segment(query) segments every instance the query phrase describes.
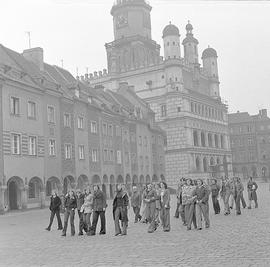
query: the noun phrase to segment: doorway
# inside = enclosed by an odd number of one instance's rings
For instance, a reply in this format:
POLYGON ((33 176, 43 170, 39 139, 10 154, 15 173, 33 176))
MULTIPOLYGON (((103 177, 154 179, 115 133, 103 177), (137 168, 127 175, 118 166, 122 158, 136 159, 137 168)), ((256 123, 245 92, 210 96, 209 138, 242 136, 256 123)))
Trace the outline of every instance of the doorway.
POLYGON ((9 184, 8 188, 9 196, 9 209, 12 210, 16 210, 18 209, 17 196, 18 189, 17 185, 15 181, 11 181, 9 184))

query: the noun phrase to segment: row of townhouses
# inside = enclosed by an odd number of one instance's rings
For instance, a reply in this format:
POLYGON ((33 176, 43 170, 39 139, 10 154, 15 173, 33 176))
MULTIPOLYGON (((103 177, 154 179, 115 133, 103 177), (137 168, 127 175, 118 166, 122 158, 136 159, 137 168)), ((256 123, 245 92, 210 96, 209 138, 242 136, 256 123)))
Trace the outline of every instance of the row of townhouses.
POLYGON ((88 87, 76 79, 65 69, 47 64, 43 61, 43 48, 34 48, 26 50, 21 54, 0 45, 0 197, 0 211, 38 207, 42 207, 48 203, 52 190, 57 190, 60 194, 64 194, 71 188, 79 188, 83 189, 94 184, 99 184, 108 197, 113 197, 116 183, 125 183, 130 190, 132 184, 141 184, 165 180, 165 164, 164 145, 166 145, 166 135, 155 123, 155 116, 149 105, 138 97, 131 86, 124 82, 119 84, 118 90, 111 91, 98 85, 94 88, 88 87))

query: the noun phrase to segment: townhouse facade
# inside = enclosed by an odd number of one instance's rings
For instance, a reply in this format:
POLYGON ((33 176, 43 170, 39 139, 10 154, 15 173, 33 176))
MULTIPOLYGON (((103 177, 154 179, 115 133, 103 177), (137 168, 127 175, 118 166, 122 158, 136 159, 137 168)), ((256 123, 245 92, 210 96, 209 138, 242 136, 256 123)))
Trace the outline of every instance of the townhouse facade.
POLYGON ((247 112, 240 112, 229 114, 229 124, 232 153, 232 157, 233 171, 234 175, 247 179, 251 176, 256 179, 270 180, 270 118, 268 117, 266 109, 261 109, 257 115, 251 115, 247 112))
POLYGON ((126 88, 126 96, 105 89, 99 90, 87 87, 82 83, 74 78, 69 72, 59 67, 46 64, 43 59, 43 48, 34 48, 26 50, 21 54, 0 45, 0 185, 0 212, 11 210, 42 207, 48 204, 51 193, 56 190, 60 195, 65 194, 69 190, 78 188, 82 190, 97 183, 108 197, 113 197, 116 183, 125 183, 130 191, 133 184, 140 186, 147 182, 157 182, 165 178, 164 148, 165 134, 155 123, 151 112, 147 104, 126 88), (150 145, 150 139, 159 139, 161 143, 158 153, 164 157, 153 159, 153 152, 156 148, 150 145), (153 166, 162 166, 159 169, 153 166))

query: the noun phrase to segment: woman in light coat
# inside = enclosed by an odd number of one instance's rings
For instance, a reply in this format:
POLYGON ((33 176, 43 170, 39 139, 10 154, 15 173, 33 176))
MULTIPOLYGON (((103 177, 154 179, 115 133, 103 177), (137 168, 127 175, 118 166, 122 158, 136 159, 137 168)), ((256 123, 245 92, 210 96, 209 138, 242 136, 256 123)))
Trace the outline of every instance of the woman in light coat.
POLYGON ((161 207, 160 216, 164 232, 169 232, 170 230, 170 193, 166 183, 165 182, 161 182, 160 185, 161 189, 160 198, 161 207))
POLYGON ((81 206, 81 210, 80 210, 83 216, 84 229, 87 234, 90 230, 91 226, 91 222, 90 220, 92 212, 93 206, 93 195, 90 190, 91 189, 87 189, 86 192, 84 200, 84 204, 81 206))

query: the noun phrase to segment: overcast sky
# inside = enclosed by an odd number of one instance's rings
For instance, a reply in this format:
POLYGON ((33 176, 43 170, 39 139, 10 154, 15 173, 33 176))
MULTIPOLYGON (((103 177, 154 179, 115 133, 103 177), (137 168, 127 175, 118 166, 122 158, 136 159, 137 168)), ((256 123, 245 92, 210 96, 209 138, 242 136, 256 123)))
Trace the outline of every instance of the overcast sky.
MULTIPOLYGON (((185 35, 185 25, 189 19, 194 26, 194 35, 199 41, 199 54, 209 45, 217 50, 221 93, 222 98, 228 101, 230 112, 247 111, 253 114, 257 113, 259 109, 266 108, 270 110, 270 2, 258 1, 194 1, 172 0, 150 0, 152 7, 152 38, 162 45, 162 30, 170 21, 179 27, 182 41, 185 35)), ((76 67, 80 74, 85 74, 87 67, 90 72, 101 70, 106 67, 106 56, 104 44, 113 41, 113 26, 110 10, 114 0, 4 0, 0 0, 1 11, 0 22, 0 43, 14 50, 21 52, 28 47, 27 31, 31 31, 31 47, 41 46, 44 50, 44 56, 47 63, 61 66, 61 60, 63 59, 64 67, 76 75, 76 67)))

